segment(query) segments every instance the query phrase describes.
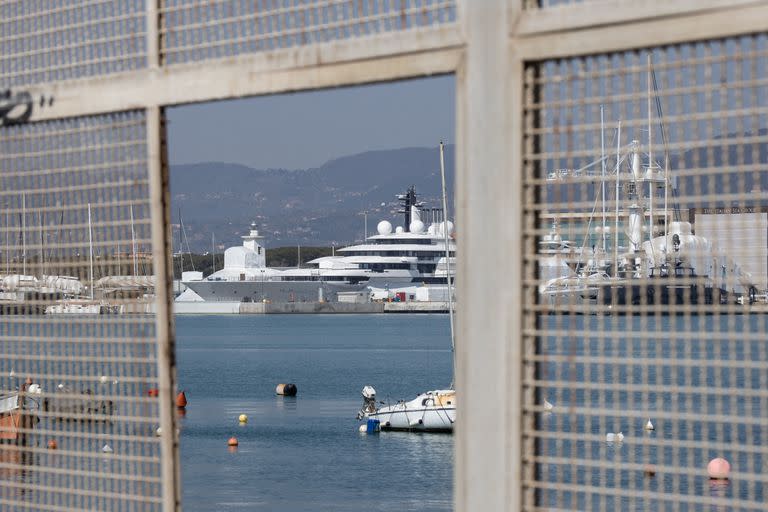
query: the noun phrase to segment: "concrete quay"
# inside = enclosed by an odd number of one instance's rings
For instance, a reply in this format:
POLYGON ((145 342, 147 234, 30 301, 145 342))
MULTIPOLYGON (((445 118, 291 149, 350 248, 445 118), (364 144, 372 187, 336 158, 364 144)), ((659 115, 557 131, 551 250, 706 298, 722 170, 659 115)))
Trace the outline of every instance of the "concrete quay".
POLYGON ((372 314, 395 313, 448 313, 448 306, 447 302, 378 302, 356 303, 330 302, 286 302, 280 303, 270 302, 266 303, 254 302, 249 303, 227 302, 174 302, 174 309, 176 314, 372 314))

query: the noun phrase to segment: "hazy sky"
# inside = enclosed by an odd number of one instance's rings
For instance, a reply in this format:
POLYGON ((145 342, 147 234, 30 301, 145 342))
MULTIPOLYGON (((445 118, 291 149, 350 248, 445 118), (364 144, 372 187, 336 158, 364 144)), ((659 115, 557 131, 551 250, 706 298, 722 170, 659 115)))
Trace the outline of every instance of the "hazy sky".
POLYGON ((170 164, 220 161, 244 164, 256 168, 285 168, 289 169, 317 167, 334 158, 370 150, 420 146, 434 147, 441 139, 453 144, 455 120, 455 83, 452 75, 432 78, 333 90, 270 96, 181 107, 168 110, 170 164))

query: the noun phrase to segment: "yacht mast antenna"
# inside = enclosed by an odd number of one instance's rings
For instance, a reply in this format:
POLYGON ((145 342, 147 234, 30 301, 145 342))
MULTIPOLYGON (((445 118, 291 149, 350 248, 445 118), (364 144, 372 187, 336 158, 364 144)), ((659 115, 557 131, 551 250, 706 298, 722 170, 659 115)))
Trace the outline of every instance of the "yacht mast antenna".
POLYGON ((453 370, 452 375, 451 388, 454 387, 455 360, 456 359, 455 350, 454 324, 453 313, 452 286, 450 268, 450 255, 448 225, 448 214, 446 188, 445 168, 444 163, 444 146, 442 141, 440 141, 440 161, 442 194, 442 204, 444 212, 443 230, 445 247, 446 269, 447 288, 449 312, 450 331, 451 341, 451 349, 453 360, 453 370))

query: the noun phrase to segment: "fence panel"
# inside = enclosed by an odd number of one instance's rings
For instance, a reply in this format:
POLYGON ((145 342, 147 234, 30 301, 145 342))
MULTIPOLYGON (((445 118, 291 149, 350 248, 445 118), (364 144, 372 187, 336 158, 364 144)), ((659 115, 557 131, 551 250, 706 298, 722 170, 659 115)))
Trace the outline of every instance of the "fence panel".
POLYGON ((160 29, 163 62, 169 65, 248 53, 267 52, 281 49, 303 47, 334 41, 349 40, 379 34, 420 29, 456 22, 456 0, 291 0, 269 1, 220 0, 215 2, 195 0, 164 0, 160 9, 161 18, 160 29))
POLYGON ((768 424, 768 348, 766 344, 768 271, 768 69, 765 65, 768 39, 763 34, 629 52, 531 63, 525 69, 524 130, 526 329, 524 333, 524 483, 527 509, 578 510, 763 510, 767 477, 764 470, 768 424), (731 464, 730 480, 710 479, 707 465, 715 458, 724 458, 731 464))
POLYGON ((146 66, 146 0, 56 0, 44 1, 8 0, 0 3, 0 89, 25 85, 45 83, 137 70, 146 66))
POLYGON ((145 116, 140 110, 123 113, 4 127, 0 139, 1 268, 0 273, 0 392, 3 398, 0 404, 0 469, 5 484, 0 488, 0 508, 18 510, 160 510, 162 490, 160 463, 157 344, 154 316, 146 314, 153 291, 145 116))

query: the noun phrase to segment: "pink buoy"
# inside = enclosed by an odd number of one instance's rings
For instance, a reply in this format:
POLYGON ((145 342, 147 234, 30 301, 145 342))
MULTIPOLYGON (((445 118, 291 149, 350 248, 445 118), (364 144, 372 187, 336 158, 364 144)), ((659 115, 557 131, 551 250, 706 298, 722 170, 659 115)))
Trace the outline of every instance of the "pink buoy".
POLYGON ((731 467, 729 463, 726 459, 718 457, 710 461, 707 466, 707 472, 710 479, 724 480, 729 478, 731 467))

